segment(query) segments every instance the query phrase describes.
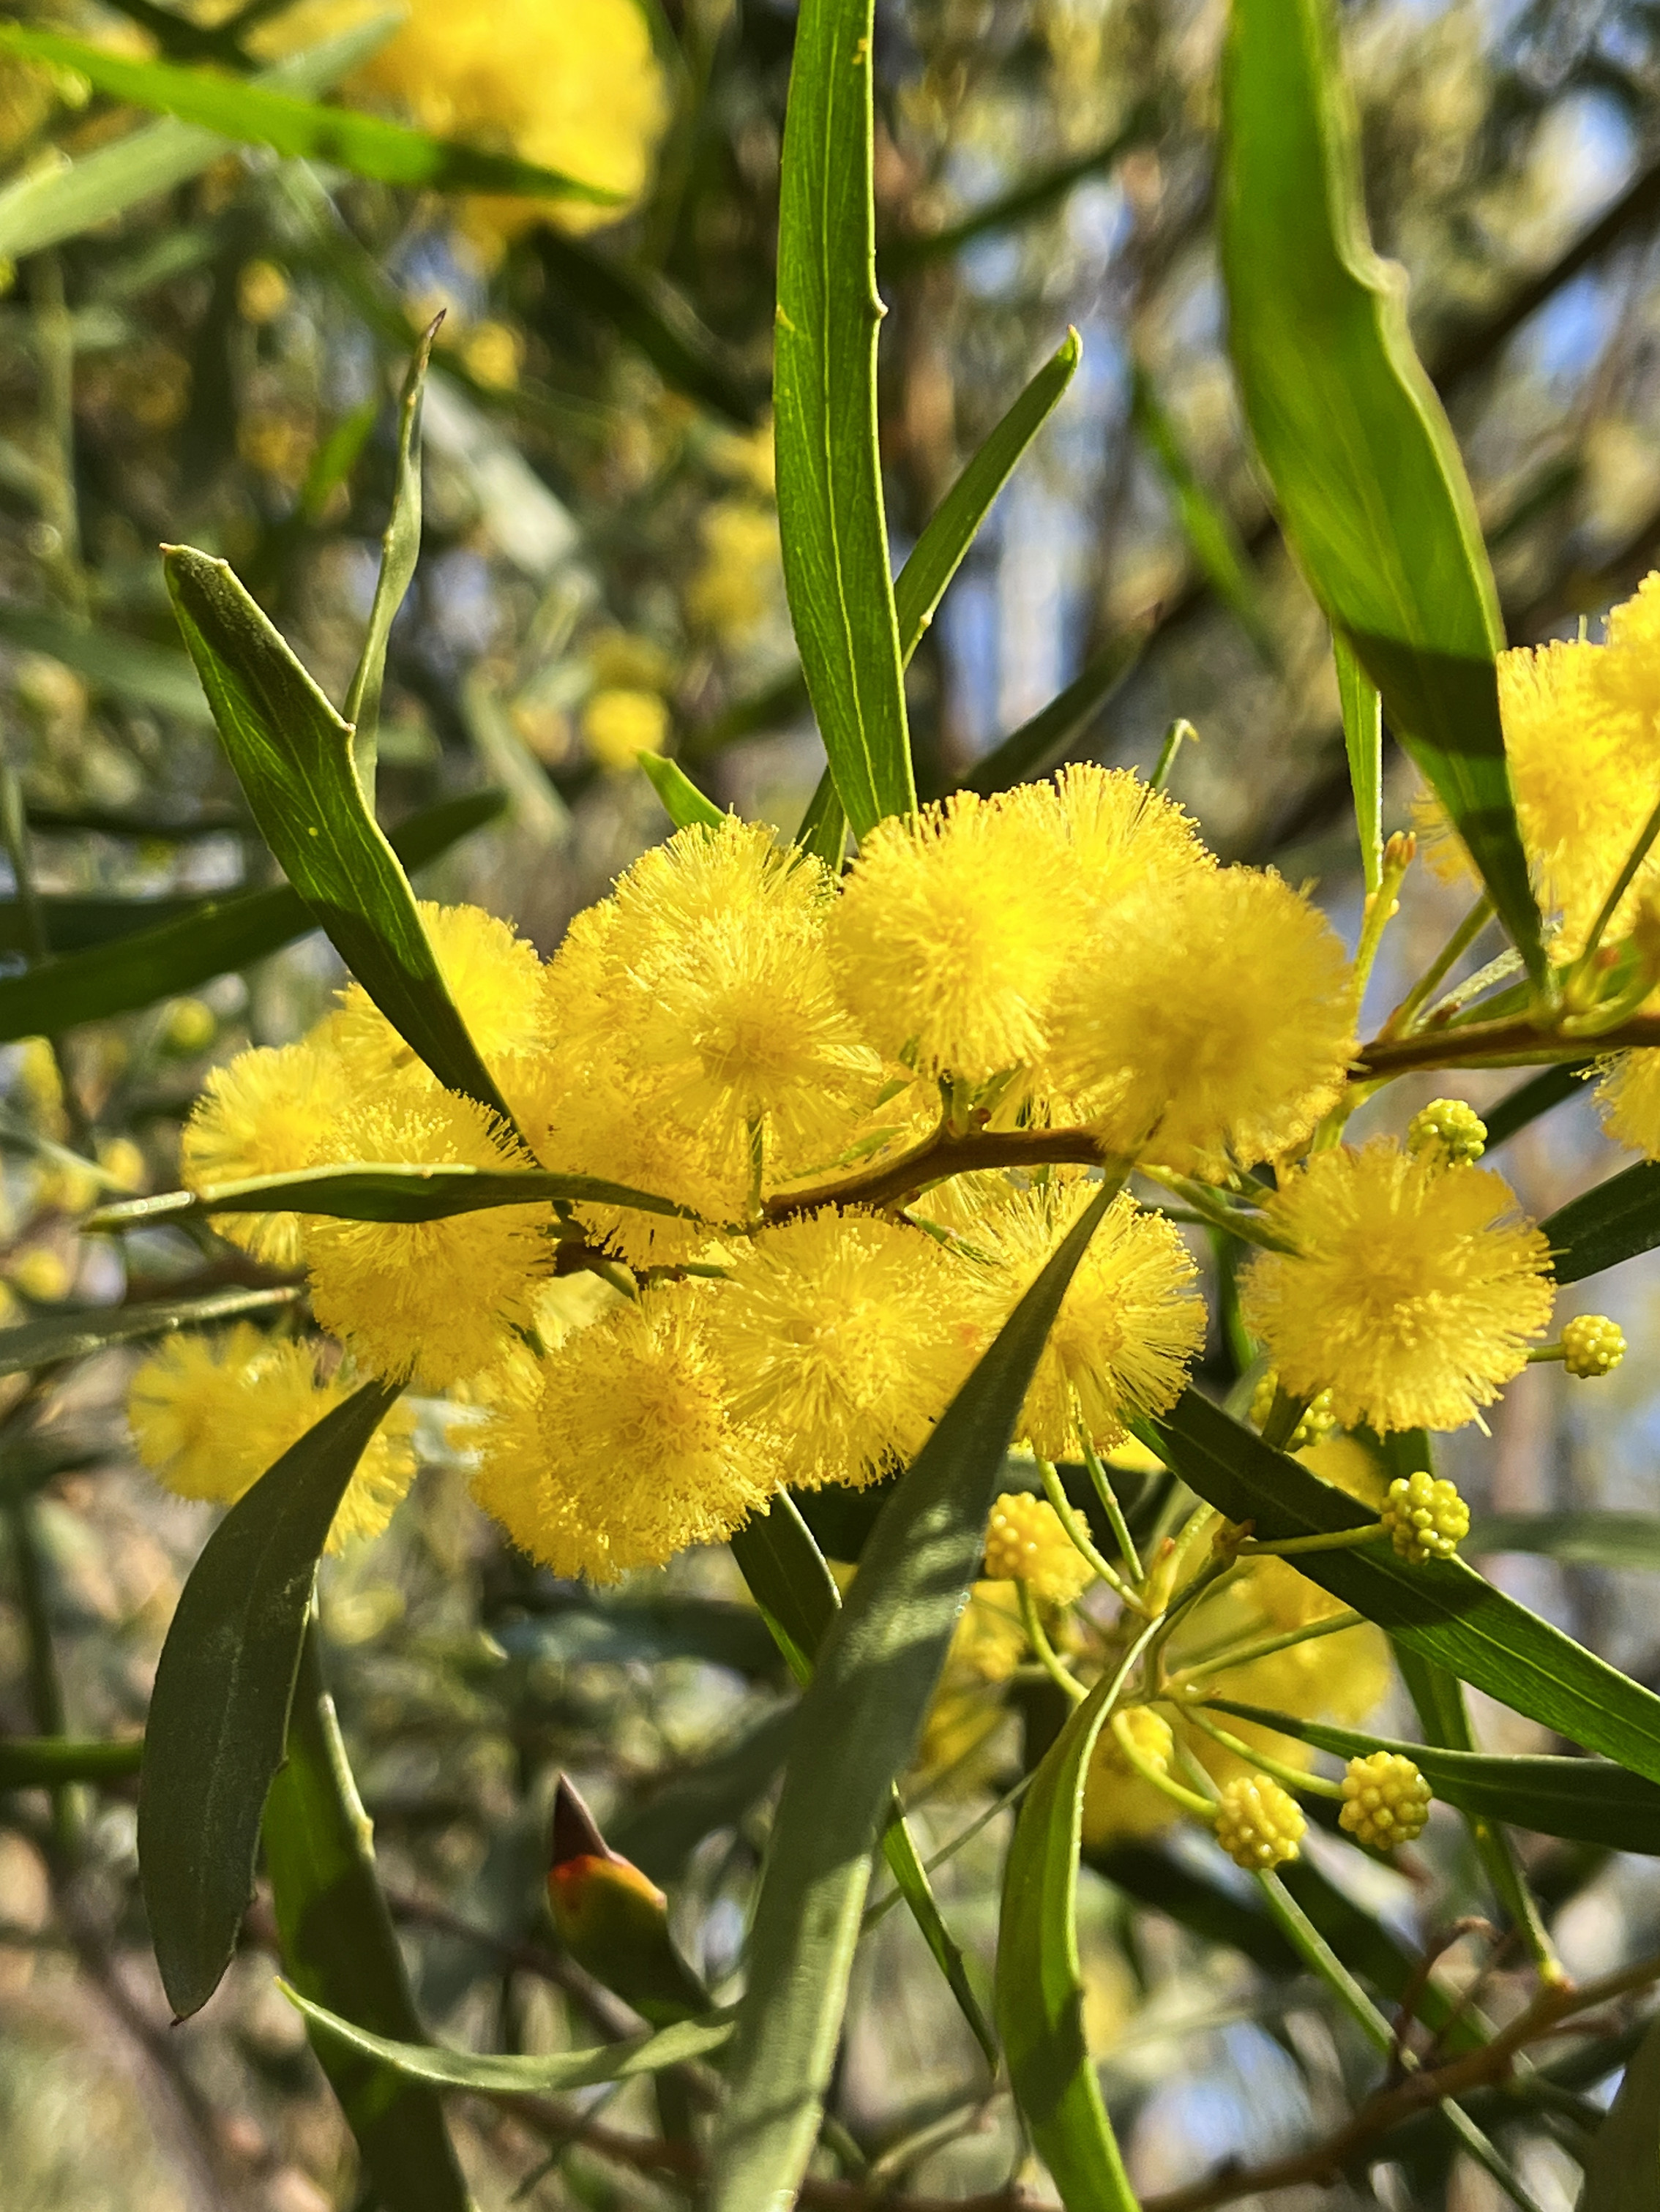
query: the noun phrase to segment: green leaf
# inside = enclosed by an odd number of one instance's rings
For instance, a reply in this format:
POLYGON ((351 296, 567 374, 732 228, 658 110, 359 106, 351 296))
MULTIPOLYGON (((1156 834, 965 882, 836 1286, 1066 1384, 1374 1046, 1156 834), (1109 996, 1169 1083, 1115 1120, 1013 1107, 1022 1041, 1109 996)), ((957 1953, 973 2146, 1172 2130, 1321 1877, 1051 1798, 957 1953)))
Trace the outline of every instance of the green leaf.
POLYGON ((1083 1796, 1091 1756, 1122 1680, 1122 1672, 1102 1677, 1045 1754, 1020 1809, 1006 1867, 997 1954, 995 2007, 1014 2094, 1067 2212, 1136 2212, 1136 2204, 1086 2045, 1083 2025, 1085 1984, 1077 1939, 1076 1899, 1083 1796))
MULTIPOLYGON (((32 167, 0 191, 0 258, 21 259, 109 221, 138 203, 155 198, 203 172, 230 149, 231 142, 219 133, 170 118, 137 130, 72 162, 59 157, 32 167)), ((313 97, 327 91, 370 57, 399 26, 400 13, 390 10, 258 73, 252 82, 269 90, 313 97)))
POLYGON ((316 1566, 339 1502, 363 1451, 398 1391, 372 1382, 313 1426, 233 1507, 207 1542, 183 1590, 159 1662, 148 1725, 137 1823, 142 1887, 162 1984, 177 2015, 186 2018, 208 2001, 227 1967, 252 1889, 254 1855, 266 1793, 280 1764, 316 1566))
POLYGON ((418 560, 422 533, 421 404, 432 347, 443 319, 441 313, 429 325, 410 362, 399 398, 397 457, 392 508, 383 536, 376 585, 360 656, 344 705, 344 720, 352 726, 352 755, 364 805, 372 812, 374 805, 378 729, 386 653, 392 625, 413 579, 418 560))
POLYGON ((0 635, 16 647, 50 656, 85 680, 94 690, 157 709, 178 720, 206 726, 212 717, 188 659, 180 652, 119 635, 106 626, 82 626, 48 612, 0 605, 0 635))
POLYGON ((323 2037, 380 2059, 405 2077, 483 2095, 517 2096, 554 2094, 648 2075, 704 2057, 729 2042, 733 2028, 730 2018, 718 2016, 680 2022, 652 2033, 613 2045, 538 2057, 476 2055, 427 2045, 394 2041, 365 2031, 280 1983, 285 1993, 323 2037))
MULTIPOLYGON (((282 886, 198 902, 191 913, 137 932, 122 940, 45 961, 21 975, 0 978, 0 1042, 64 1030, 138 1009, 261 959, 317 927, 317 917, 295 890, 282 886)), ((430 860, 502 811, 505 795, 495 790, 471 793, 423 811, 392 834, 392 849, 411 868, 430 860)))
POLYGON ((1511 791, 1499 714, 1495 656, 1504 641, 1497 598, 1468 482, 1441 405, 1410 342, 1401 280, 1375 257, 1366 230, 1358 161, 1329 0, 1235 0, 1225 60, 1219 223, 1231 351, 1248 425, 1276 495, 1288 537, 1316 598, 1380 690, 1388 723, 1447 808, 1531 973, 1544 970, 1541 930, 1511 791))
POLYGON ((1518 1553, 1547 1556, 1566 1564, 1645 1571, 1660 1570, 1660 1516, 1639 1512, 1589 1510, 1540 1514, 1478 1515, 1464 1546, 1474 1555, 1518 1553))
POLYGON ((694 1851, 714 1831, 737 1826, 769 1789, 786 1756, 794 1731, 794 1711, 787 1708, 769 1712, 721 1744, 701 1753, 684 1772, 672 1777, 641 1801, 629 1804, 607 1823, 607 1841, 660 1886, 680 1880, 694 1851))
POLYGON ((342 720, 226 563, 185 547, 165 548, 167 581, 174 608, 226 748, 266 843, 354 975, 390 1022, 445 1086, 476 1100, 510 1127, 510 1115, 453 1005, 420 921, 413 893, 389 843, 365 805, 353 769, 350 726, 342 720))
POLYGON ((1108 700, 1138 660, 1148 632, 1139 628, 1108 641, 1064 690, 982 758, 964 781, 964 787, 988 796, 1045 773, 1086 732, 1108 700))
POLYGON ((809 801, 794 841, 800 849, 814 854, 839 876, 844 862, 848 834, 848 818, 827 769, 809 801))
POLYGON ((1487 1148, 1490 1152, 1545 1113, 1578 1096, 1583 1096, 1585 1079, 1595 1065, 1588 1060, 1550 1066, 1520 1085, 1483 1115, 1487 1130, 1487 1148))
POLYGON ((1584 2168, 1584 2185, 1576 2212, 1657 2212, 1660 2205, 1660 2020, 1655 2021, 1628 2063, 1618 2094, 1594 2140, 1584 2168))
POLYGON ((1342 724, 1365 891, 1370 895, 1379 889, 1382 878, 1382 703, 1379 691, 1341 632, 1334 634, 1333 645, 1342 724))
MULTIPOLYGON (((321 1672, 315 1628, 304 1636, 288 1724, 285 1760, 271 1784, 261 1830, 283 1959, 298 2001, 348 2010, 368 2032, 413 2045, 423 2034, 390 1914, 375 1872, 370 1823, 361 1803, 321 1672)), ((433 2086, 409 2079, 383 2060, 311 2025, 312 2043, 359 2145, 362 2161, 359 2191, 391 2212, 475 2212, 433 2086)))
POLYGON ((1570 1201, 1540 1224, 1553 1249, 1553 1269, 1558 1283, 1569 1284, 1590 1277, 1660 1244, 1660 1163, 1641 1161, 1570 1201))
POLYGON ((1279 668, 1280 655, 1263 611, 1261 592, 1231 516, 1201 483, 1181 436, 1145 369, 1137 362, 1132 378, 1131 422, 1154 458, 1174 504, 1177 518, 1203 576, 1237 622, 1269 671, 1279 668))
POLYGON ((1210 1707, 1265 1726, 1347 1759, 1379 1750, 1404 1755, 1416 1762, 1438 1798, 1479 1819, 1526 1828, 1535 1832, 1648 1856, 1660 1856, 1660 1786, 1609 1761, 1554 1756, 1504 1756, 1418 1744, 1292 1717, 1226 1699, 1210 1698, 1210 1707))
POLYGON ((181 1191, 126 1200, 99 1209, 83 1224, 88 1232, 124 1231, 228 1213, 296 1212, 350 1220, 406 1223, 429 1221, 503 1206, 592 1203, 695 1219, 678 1204, 598 1178, 542 1170, 482 1170, 467 1165, 392 1164, 320 1167, 210 1187, 200 1194, 181 1191))
MULTIPOLYGON (((1397 1643, 1529 1717, 1651 1780, 1660 1781, 1660 1699, 1489 1584, 1459 1559, 1409 1566, 1381 1539, 1375 1546, 1299 1554, 1298 1571, 1387 1630, 1397 1643)), ((1365 1510, 1189 1389, 1166 1418, 1136 1426, 1191 1489, 1232 1521, 1254 1521, 1260 1537, 1279 1539, 1354 1528, 1369 1518, 1365 1510)))
POLYGON ((638 756, 640 768, 649 781, 677 830, 696 826, 716 828, 726 819, 719 807, 695 786, 677 763, 643 750, 638 756))
POLYGON ((872 70, 873 0, 803 0, 796 29, 784 138, 779 227, 774 386, 778 504, 787 591, 806 682, 835 782, 854 832, 862 837, 884 817, 914 811, 915 800, 878 445, 876 356, 881 305, 874 286, 872 70))
MULTIPOLYGON (((78 951, 121 940, 151 926, 196 919, 218 902, 204 896, 119 897, 37 895, 35 904, 48 947, 61 952, 78 951)), ((26 908, 21 902, 9 897, 0 901, 0 951, 27 953, 30 948, 26 908)))
POLYGON ((198 1297, 87 1309, 52 1316, 0 1331, 0 1376, 29 1372, 83 1358, 115 1346, 142 1342, 188 1328, 200 1328, 239 1316, 290 1305, 302 1294, 300 1286, 282 1285, 269 1287, 222 1290, 198 1297))
POLYGON ((324 162, 378 182, 435 191, 476 192, 617 204, 623 195, 539 165, 427 133, 378 116, 314 104, 262 84, 164 62, 137 62, 78 40, 13 25, 0 25, 0 50, 74 70, 112 98, 162 112, 232 141, 270 146, 282 156, 324 162))
POLYGON ((33 1739, 0 1739, 0 1791, 32 1787, 52 1788, 72 1783, 94 1783, 125 1778, 139 1772, 143 1750, 143 1738, 118 1741, 88 1741, 50 1737, 33 1739))
POLYGON ((712 2157, 711 2212, 741 2212, 787 2201, 799 2182, 815 2142, 835 2053, 874 1844, 891 1800, 892 1784, 911 1757, 963 1604, 981 1559, 984 1527, 1020 1407, 1058 1305, 1115 1187, 1108 1183, 1069 1233, 953 1401, 878 1521, 848 1596, 825 1636, 803 1700, 752 1922, 748 1982, 728 2067, 731 2097, 718 2127, 712 2157))

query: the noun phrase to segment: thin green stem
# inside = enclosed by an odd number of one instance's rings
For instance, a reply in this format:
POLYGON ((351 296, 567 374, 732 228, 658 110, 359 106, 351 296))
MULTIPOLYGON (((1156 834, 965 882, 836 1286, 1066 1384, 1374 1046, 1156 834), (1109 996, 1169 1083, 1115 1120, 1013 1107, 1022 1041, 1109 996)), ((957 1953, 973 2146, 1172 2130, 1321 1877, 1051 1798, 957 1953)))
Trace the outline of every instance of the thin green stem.
MULTIPOLYGON (((15 1494, 6 1500, 3 1510, 13 1555, 18 1605, 25 1638, 26 1674, 31 1714, 37 1734, 43 1739, 64 1739, 68 1734, 66 1708, 52 1628, 45 1564, 33 1499, 15 1494)), ((66 1859, 73 1850, 79 1827, 79 1798, 72 1785, 60 1784, 51 1791, 52 1838, 58 1855, 66 1859)))
POLYGON ((1574 963, 1574 973, 1580 973, 1590 967, 1619 906, 1660 832, 1660 802, 1657 802, 1596 916, 1579 957, 1574 963))
POLYGON ((1493 914, 1490 898, 1483 892, 1449 937, 1442 949, 1422 975, 1385 1021, 1382 1035, 1395 1035, 1410 1029, 1419 1012, 1461 956, 1470 948, 1493 914))
MULTIPOLYGON (((930 1876, 950 1862, 994 1819, 1020 1802, 1036 1778, 1035 1767, 994 1802, 923 1863, 925 1873, 930 1876)), ((861 1933, 867 1932, 902 1900, 904 1893, 896 1887, 866 1910, 860 1923, 861 1933)))
POLYGON ((1082 1703, 1088 1693, 1070 1673, 1056 1654, 1043 1627, 1030 1585, 1024 1579, 1016 1583, 1016 1589, 1022 1623, 1036 1656, 1046 1673, 1074 1706, 1082 1703))
POLYGON ((1244 1741, 1205 1718, 1200 1712, 1183 1706, 1183 1717, 1233 1754, 1265 1772, 1293 1792, 1306 1792, 1341 1802, 1343 1794, 1341 1785, 1305 1771, 1294 1769, 1261 1749, 1249 1746, 1244 1741))
POLYGON ((1259 1540, 1248 1538, 1241 1540, 1235 1547, 1241 1558, 1269 1556, 1287 1557, 1352 1547, 1373 1540, 1384 1532, 1382 1522, 1376 1522, 1346 1530, 1317 1533, 1293 1539, 1259 1540))
POLYGON ((1170 724, 1162 744, 1160 752, 1150 781, 1152 789, 1162 792, 1166 789, 1179 751, 1184 741, 1198 742, 1198 733, 1192 723, 1183 717, 1178 716, 1170 724))
POLYGON ((1196 1684, 1211 1674, 1241 1668, 1304 1643, 1364 1625, 1365 1616, 1351 1608, 1260 1641, 1233 1648, 1221 1647, 1196 1659, 1170 1679, 1168 1686, 1173 1692, 1196 1684))
POLYGON ((1263 1443, 1272 1449, 1282 1451, 1288 1449, 1310 1401, 1307 1397, 1289 1393, 1280 1384, 1276 1383, 1274 1398, 1261 1432, 1263 1443))
POLYGON ((1141 1559, 1109 1476, 1085 1429, 1079 1424, 1079 1440, 1085 1468, 1111 1528, 1131 1578, 1139 1587, 1146 1577, 1141 1559))
POLYGON ((1361 933, 1354 962, 1353 987, 1357 1005, 1363 995, 1385 929, 1397 909, 1397 894, 1415 853, 1415 839, 1398 834, 1390 837, 1384 849, 1380 883, 1377 890, 1370 894, 1365 900, 1361 933))
POLYGON ((1035 1455, 1035 1462, 1047 1498, 1073 1545, 1100 1579, 1111 1588, 1126 1605, 1144 1614, 1147 1609, 1144 1600, 1107 1561, 1094 1545, 1085 1524, 1067 1499, 1054 1464, 1035 1455))
POLYGON ((1114 1713, 1111 1723, 1115 1739, 1123 1756, 1140 1778, 1208 1826, 1214 1825, 1215 1808, 1205 1798, 1173 1780, 1167 1772, 1146 1759, 1137 1747, 1125 1712, 1114 1713))
POLYGON ((1208 1188, 1177 1172, 1144 1161, 1138 1164, 1137 1172, 1146 1180, 1171 1193, 1207 1224, 1264 1249, 1285 1252, 1294 1249, 1286 1239, 1268 1228, 1259 1215, 1224 1202, 1208 1188))

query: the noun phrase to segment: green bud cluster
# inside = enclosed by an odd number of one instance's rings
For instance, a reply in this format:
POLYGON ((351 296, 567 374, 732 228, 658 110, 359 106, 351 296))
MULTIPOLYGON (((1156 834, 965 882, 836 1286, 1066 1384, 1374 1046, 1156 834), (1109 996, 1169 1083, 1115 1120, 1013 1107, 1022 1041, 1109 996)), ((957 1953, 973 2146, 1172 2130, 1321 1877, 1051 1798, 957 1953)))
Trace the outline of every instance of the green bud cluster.
POLYGON ((1391 1482, 1379 1519, 1391 1537, 1396 1553, 1414 1565, 1421 1565, 1432 1558, 1450 1559, 1470 1526, 1469 1510, 1453 1484, 1422 1471, 1391 1482))

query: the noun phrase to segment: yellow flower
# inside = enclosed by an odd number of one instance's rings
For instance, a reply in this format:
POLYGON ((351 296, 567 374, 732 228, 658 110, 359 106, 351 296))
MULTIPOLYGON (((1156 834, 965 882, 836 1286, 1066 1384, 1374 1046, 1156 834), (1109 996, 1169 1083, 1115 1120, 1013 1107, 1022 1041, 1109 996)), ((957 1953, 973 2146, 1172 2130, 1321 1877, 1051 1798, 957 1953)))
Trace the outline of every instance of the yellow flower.
POLYGON ((1004 805, 1056 840, 1064 849, 1073 899, 1095 920, 1116 903, 1153 881, 1166 885, 1189 867, 1213 868, 1215 861, 1201 845, 1195 827, 1180 807, 1131 771, 1109 769, 1094 763, 1076 763, 1062 769, 1052 781, 1018 786, 1005 796, 1004 805))
MULTIPOLYGON (((1205 1304, 1194 1290, 1196 1266, 1174 1226, 1120 1194, 1098 1224, 1067 1291, 1022 1409, 1018 1434, 1050 1461, 1076 1455, 1080 1425, 1098 1450, 1113 1450, 1125 1437, 1125 1413, 1164 1412, 1181 1393, 1188 1364, 1203 1346, 1206 1322, 1205 1304)), ((992 1261, 1000 1304, 1010 1310, 1032 1283, 1098 1188, 1085 1175, 1061 1173, 988 1209, 966 1234, 974 1249, 992 1261)))
POLYGON ((1017 1594, 1010 1583, 985 1578, 974 1583, 968 1603, 953 1632, 948 1662, 986 1683, 997 1683, 1008 1680, 1025 1657, 1027 1646, 1025 1632, 1019 1616, 1017 1594))
POLYGON ((1267 1344, 1286 1389, 1303 1395, 1329 1388, 1341 1426, 1453 1429, 1471 1419, 1525 1364, 1528 1340, 1544 1329, 1553 1304, 1546 1238, 1515 1216, 1515 1199, 1499 1176, 1475 1166, 1442 1166, 1433 1157, 1410 1158, 1391 1139, 1376 1139, 1360 1149, 1334 1148, 1286 1174, 1267 1210, 1268 1222, 1297 1248, 1294 1253, 1259 1252, 1241 1279, 1245 1324, 1267 1344))
POLYGON ((1605 1060, 1596 1093, 1597 1105, 1606 1130, 1615 1141, 1640 1151, 1649 1158, 1660 1158, 1660 1049, 1650 1048, 1624 1052, 1605 1060))
MULTIPOLYGON (((128 1420, 138 1458, 166 1487, 182 1498, 232 1505, 308 1430, 351 1394, 340 1377, 319 1379, 314 1344, 267 1337, 251 1323, 241 1321, 217 1337, 184 1334, 167 1339, 135 1375, 128 1392, 128 1420)), ((334 1518, 327 1544, 331 1551, 383 1529, 413 1479, 417 1462, 408 1437, 413 1423, 406 1408, 394 1406, 366 1449, 334 1518)))
POLYGON ((1128 1151, 1144 1144, 1152 1158, 1183 1170, 1225 1157, 1248 1166, 1298 1146, 1340 1095, 1353 1046, 1353 1000, 1351 967, 1334 932, 1314 907, 1272 872, 1189 867, 1105 915, 1086 960, 1073 963, 1055 1019, 1064 1040, 1055 1056, 1060 1079, 1090 1097, 1090 1112, 1109 1145, 1128 1151))
POLYGON ((867 1481, 915 1457, 986 1341, 983 1299, 968 1270, 921 1231, 875 1216, 826 1210, 764 1231, 733 1253, 730 1279, 709 1299, 707 1331, 732 1378, 733 1411, 741 1420, 764 1425, 781 1437, 786 1480, 797 1485, 867 1481))
MULTIPOLYGON (((327 1162, 336 1119, 346 1104, 349 1081, 340 1059, 314 1037, 278 1049, 255 1048, 210 1072, 205 1088, 181 1134, 181 1174, 187 1187, 198 1194, 219 1184, 301 1170, 327 1162)), ((290 1214, 219 1214, 213 1218, 218 1232, 273 1267, 289 1269, 301 1264, 303 1230, 301 1216, 290 1214)))
POLYGON ((664 751, 669 731, 669 713, 664 701, 653 692, 627 689, 603 689, 591 694, 581 712, 581 733, 590 753, 599 766, 613 773, 634 771, 640 752, 660 756, 664 751))
POLYGON ((915 817, 885 820, 865 841, 843 888, 831 927, 832 953, 843 999, 881 1051, 891 1059, 910 1057, 927 1073, 950 1073, 972 1084, 1042 1058, 1049 1042, 1046 1006, 1075 945, 1061 921, 1073 913, 1065 850, 1052 822, 1035 819, 1031 805, 1003 805, 963 792, 915 817))
MULTIPOLYGON (((404 1224, 309 1218, 305 1241, 313 1310, 319 1324, 337 1337, 371 1373, 438 1390, 475 1375, 500 1358, 507 1328, 528 1322, 535 1279, 545 1270, 552 1209, 537 1204, 484 1209, 429 1222, 404 1224)), ((332 1133, 338 1158, 380 1163, 461 1164, 496 1170, 518 1164, 481 1106, 429 1085, 406 1083, 370 1092, 341 1111, 332 1133)))
POLYGON ((705 512, 699 527, 704 557, 686 592, 686 613, 690 623, 710 631, 721 641, 737 645, 753 635, 781 603, 782 580, 778 524, 775 511, 743 499, 720 501, 705 512))
POLYGON ((767 1432, 747 1427, 732 1413, 724 1370, 712 1356, 702 1327, 707 1286, 694 1283, 648 1292, 574 1334, 559 1351, 541 1360, 516 1352, 486 1387, 493 1418, 484 1431, 473 1494, 520 1547, 560 1575, 612 1582, 635 1568, 659 1565, 688 1545, 723 1541, 754 1512, 764 1510, 779 1479, 775 1448, 767 1432))
POLYGON ((1306 1823, 1299 1806, 1280 1785, 1265 1776, 1241 1776, 1225 1785, 1214 1822, 1217 1841, 1237 1865, 1248 1871, 1264 1871, 1297 1858, 1306 1823))
POLYGON ((991 1510, 985 1544, 985 1570, 988 1579, 1025 1583, 1040 1601, 1055 1606, 1068 1606, 1082 1595, 1092 1578, 1092 1570, 1073 1546, 1052 1504, 1027 1492, 1008 1492, 999 1497, 991 1510))

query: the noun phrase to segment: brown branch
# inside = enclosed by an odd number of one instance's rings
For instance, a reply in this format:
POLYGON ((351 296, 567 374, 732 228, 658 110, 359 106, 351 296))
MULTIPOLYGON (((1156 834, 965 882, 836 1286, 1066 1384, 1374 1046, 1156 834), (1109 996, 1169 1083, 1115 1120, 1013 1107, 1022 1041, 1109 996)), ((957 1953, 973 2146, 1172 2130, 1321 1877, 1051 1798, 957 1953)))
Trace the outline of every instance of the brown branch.
POLYGON ((799 1192, 776 1194, 765 1203, 768 1221, 785 1220, 829 1206, 891 1206, 921 1192, 927 1185, 972 1170, 1053 1164, 1103 1164, 1109 1155, 1098 1136, 1085 1128, 978 1131, 955 1136, 940 1132, 897 1159, 866 1173, 799 1192))
POLYGON ((1584 1059, 1623 1049, 1660 1048, 1660 1016, 1639 1016, 1597 1036, 1569 1037, 1525 1020, 1473 1023, 1456 1029, 1429 1030, 1402 1037, 1379 1037, 1360 1048, 1354 1066, 1362 1079, 1390 1076, 1417 1069, 1537 1065, 1584 1059))

